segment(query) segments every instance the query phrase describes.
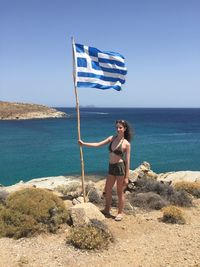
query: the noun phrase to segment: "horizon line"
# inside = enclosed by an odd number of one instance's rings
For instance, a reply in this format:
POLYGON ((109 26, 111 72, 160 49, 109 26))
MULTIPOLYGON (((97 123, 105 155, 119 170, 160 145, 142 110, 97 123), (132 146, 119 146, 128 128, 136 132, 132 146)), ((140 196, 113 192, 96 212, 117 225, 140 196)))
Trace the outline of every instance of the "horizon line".
MULTIPOLYGON (((87 106, 79 106, 79 108, 136 108, 134 109, 138 108, 141 109, 139 108, 146 109, 144 108, 149 109, 200 109, 200 107, 141 107, 143 106, 139 107, 125 107, 119 106, 121 107, 117 106, 112 107, 104 106, 93 106, 87 105, 89 106, 85 105, 87 106)), ((76 106, 52 106, 50 107, 59 108, 76 108, 76 106)))

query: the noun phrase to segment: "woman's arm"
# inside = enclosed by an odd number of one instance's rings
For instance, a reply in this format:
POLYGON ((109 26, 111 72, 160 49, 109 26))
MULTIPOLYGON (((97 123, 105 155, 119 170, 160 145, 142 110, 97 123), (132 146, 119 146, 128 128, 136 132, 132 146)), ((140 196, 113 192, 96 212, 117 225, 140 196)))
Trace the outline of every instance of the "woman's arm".
POLYGON ((78 140, 79 145, 83 146, 92 147, 99 147, 109 143, 110 141, 111 143, 111 141, 113 137, 114 136, 110 136, 104 140, 100 141, 101 142, 93 143, 83 142, 82 140, 78 140))
POLYGON ((130 156, 131 146, 129 142, 126 147, 126 152, 125 165, 125 169, 126 167, 125 171, 124 184, 127 185, 128 183, 129 172, 130 166, 130 156))

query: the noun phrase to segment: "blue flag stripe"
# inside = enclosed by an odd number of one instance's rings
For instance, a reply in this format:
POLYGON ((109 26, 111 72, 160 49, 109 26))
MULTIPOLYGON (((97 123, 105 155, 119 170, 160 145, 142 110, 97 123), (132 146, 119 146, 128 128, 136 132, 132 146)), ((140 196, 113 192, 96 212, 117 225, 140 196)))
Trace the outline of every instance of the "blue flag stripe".
POLYGON ((102 71, 113 73, 120 73, 118 74, 126 75, 127 74, 127 70, 113 69, 109 68, 101 67, 102 71))
POLYGON ((119 78, 120 79, 125 80, 125 75, 118 73, 114 73, 102 71, 103 70, 99 67, 95 65, 97 64, 92 64, 92 69, 90 68, 91 69, 84 67, 78 67, 77 69, 77 73, 79 72, 88 73, 92 73, 97 75, 101 75, 107 77, 119 78))
POLYGON ((125 64, 120 61, 109 59, 103 58, 99 58, 99 62, 105 63, 116 64, 118 66, 125 67, 125 64))
POLYGON ((97 75, 93 73, 81 72, 76 73, 78 74, 78 77, 89 77, 99 79, 105 81, 116 82, 118 81, 123 84, 125 83, 125 79, 123 80, 124 79, 109 77, 101 75, 97 75))
POLYGON ((118 91, 122 90, 121 89, 121 86, 107 86, 96 83, 84 82, 77 82, 77 87, 87 88, 88 87, 93 88, 104 89, 102 90, 109 89, 114 89, 118 91))

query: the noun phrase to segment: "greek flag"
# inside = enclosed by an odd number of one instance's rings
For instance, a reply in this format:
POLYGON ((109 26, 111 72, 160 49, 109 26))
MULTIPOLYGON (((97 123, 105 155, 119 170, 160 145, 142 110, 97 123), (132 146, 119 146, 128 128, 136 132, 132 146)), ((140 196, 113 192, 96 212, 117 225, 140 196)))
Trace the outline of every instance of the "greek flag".
POLYGON ((83 45, 79 44, 74 44, 75 69, 75 83, 77 87, 89 87, 101 89, 110 89, 112 88, 120 92, 122 86, 125 82, 125 76, 127 72, 124 61, 124 57, 118 53, 105 51, 101 51, 96 48, 83 45))

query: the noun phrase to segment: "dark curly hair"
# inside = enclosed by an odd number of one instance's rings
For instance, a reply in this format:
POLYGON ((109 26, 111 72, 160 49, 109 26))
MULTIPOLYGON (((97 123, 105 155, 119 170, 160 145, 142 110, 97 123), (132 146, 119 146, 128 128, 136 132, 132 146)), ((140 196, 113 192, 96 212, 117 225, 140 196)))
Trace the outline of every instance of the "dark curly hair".
POLYGON ((125 127, 126 129, 124 133, 124 138, 128 141, 130 142, 132 139, 133 135, 133 131, 130 125, 127 121, 123 120, 116 120, 116 124, 118 123, 122 125, 123 125, 124 129, 125 127))

